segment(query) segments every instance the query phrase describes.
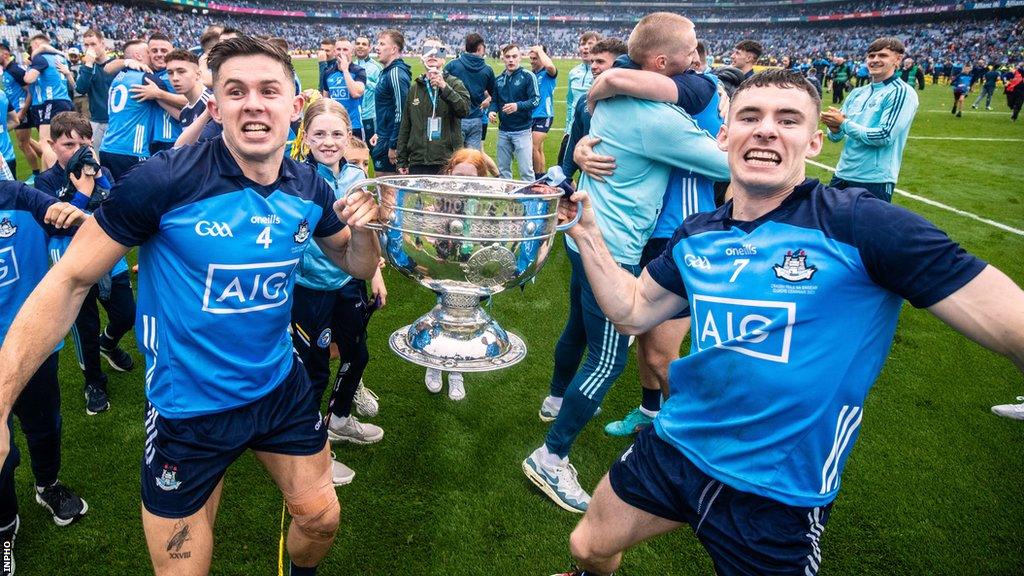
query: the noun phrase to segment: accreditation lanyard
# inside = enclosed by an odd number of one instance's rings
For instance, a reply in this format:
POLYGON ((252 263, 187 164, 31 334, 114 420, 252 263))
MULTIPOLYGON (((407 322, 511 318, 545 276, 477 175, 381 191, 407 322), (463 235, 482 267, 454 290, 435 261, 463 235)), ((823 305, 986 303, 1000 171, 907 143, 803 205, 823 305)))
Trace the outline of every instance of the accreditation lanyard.
POLYGON ((438 94, 428 80, 426 83, 426 90, 431 101, 432 105, 432 112, 427 124, 427 141, 439 140, 441 137, 441 124, 440 119, 436 114, 436 107, 438 94))

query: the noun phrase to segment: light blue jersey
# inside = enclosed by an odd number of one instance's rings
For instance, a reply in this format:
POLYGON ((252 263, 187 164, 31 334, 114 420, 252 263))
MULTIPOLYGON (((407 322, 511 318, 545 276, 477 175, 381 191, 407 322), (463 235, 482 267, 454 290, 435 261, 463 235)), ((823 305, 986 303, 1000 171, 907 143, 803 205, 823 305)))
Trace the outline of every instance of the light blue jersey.
POLYGON ((842 112, 846 118, 842 123, 838 134, 826 129, 827 137, 833 142, 846 141, 836 169, 836 177, 849 181, 868 183, 897 183, 903 153, 913 119, 918 107, 918 97, 916 91, 895 74, 887 80, 853 89, 843 103, 842 112))
POLYGON ((844 466, 864 422, 865 399, 886 360, 904 298, 916 307, 929 307, 946 298, 979 274, 986 265, 963 250, 921 216, 863 193, 832 189, 810 179, 798 187, 776 209, 752 222, 732 220, 732 202, 713 212, 696 214, 684 221, 664 253, 647 266, 648 274, 662 287, 688 300, 692 314, 691 353, 669 365, 670 395, 654 423, 655 431, 709 476, 737 490, 767 497, 792 506, 811 507, 828 505, 838 493, 844 466))
MULTIPOLYGON (((314 241, 305 251, 297 269, 296 280, 297 284, 313 290, 324 291, 338 290, 353 278, 336 266, 323 252, 314 241)), ((317 172, 330 187, 333 191, 335 200, 341 199, 351 185, 358 181, 366 178, 365 173, 360 168, 342 161, 339 172, 336 177, 329 168, 323 165, 318 165, 317 172)))
POLYGON ((335 195, 311 167, 283 158, 278 181, 265 187, 248 181, 220 138, 164 152, 131 170, 116 183, 109 199, 93 214, 97 224, 118 244, 139 247, 138 301, 135 334, 146 360, 145 387, 148 399, 163 418, 180 419, 225 411, 255 402, 278 387, 291 371, 295 355, 288 331, 295 268, 315 236, 330 236, 344 228, 332 208, 335 195))
MULTIPOLYGON (((153 130, 152 141, 162 143, 175 142, 182 131, 182 124, 172 116, 158 104, 155 108, 152 122, 153 124, 153 130)), ((168 73, 166 68, 153 73, 164 83, 163 89, 175 95, 176 93, 168 78, 168 73)))
POLYGON ((40 75, 31 86, 32 100, 32 106, 39 106, 48 101, 66 100, 70 102, 67 80, 56 68, 58 64, 68 66, 68 62, 62 54, 42 53, 32 59, 30 68, 39 71, 40 75))
POLYGON ((382 70, 380 64, 367 57, 366 59, 358 59, 353 62, 364 69, 366 74, 365 89, 363 96, 363 103, 361 107, 362 119, 367 120, 373 120, 376 118, 375 107, 375 90, 380 78, 382 70))
MULTIPOLYGON (((725 153, 718 149, 716 140, 698 126, 691 116, 678 107, 668 104, 621 96, 599 102, 592 117, 590 135, 602 140, 595 148, 595 152, 613 156, 616 160, 616 170, 601 183, 584 173, 578 187, 589 192, 599 226, 612 257, 621 264, 638 264, 644 247, 654 228, 673 167, 697 172, 713 180, 729 180, 729 172, 725 153)), ((571 238, 567 238, 568 247, 578 251, 571 238)))
POLYGON ((571 129, 575 108, 575 104, 578 98, 585 96, 593 82, 593 75, 590 65, 586 63, 581 63, 571 69, 568 75, 568 88, 566 100, 567 106, 565 133, 569 133, 571 129))
POLYGON ((119 73, 112 82, 108 98, 109 123, 100 146, 99 151, 142 158, 148 158, 150 154, 149 147, 152 138, 153 120, 162 110, 153 101, 139 101, 131 97, 131 88, 143 84, 146 78, 159 80, 156 76, 127 68, 119 73))
POLYGON ((24 79, 25 69, 16 63, 12 62, 3 70, 3 90, 6 94, 8 100, 18 112, 24 107, 28 93, 24 85, 24 79))
POLYGON ((540 102, 533 112, 532 118, 553 118, 554 114, 553 107, 553 95, 556 88, 557 81, 557 77, 550 75, 546 69, 542 69, 538 72, 535 72, 539 87, 539 92, 540 102))
MULTIPOLYGON (((16 158, 14 147, 10 137, 10 132, 5 129, 0 133, 0 155, 6 161, 10 161, 16 158)), ((11 111, 17 111, 9 100, 5 91, 0 91, 0 116, 6 121, 7 114, 11 111)))

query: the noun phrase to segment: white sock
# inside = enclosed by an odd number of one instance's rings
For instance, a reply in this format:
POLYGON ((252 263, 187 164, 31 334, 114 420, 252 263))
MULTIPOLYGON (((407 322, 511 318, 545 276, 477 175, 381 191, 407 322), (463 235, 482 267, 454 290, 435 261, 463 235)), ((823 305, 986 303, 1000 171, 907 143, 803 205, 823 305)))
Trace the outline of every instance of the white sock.
POLYGON ((549 451, 545 443, 539 450, 538 456, 544 466, 551 467, 564 467, 567 462, 567 458, 562 458, 555 454, 549 451))
POLYGON ((344 417, 340 417, 332 413, 330 417, 329 427, 337 429, 343 427, 348 424, 349 420, 352 416, 344 417))
POLYGON ((548 395, 544 402, 546 404, 560 410, 563 401, 563 397, 557 397, 548 395))
POLYGON ((639 408, 642 414, 651 418, 652 418, 656 417, 659 413, 661 411, 653 411, 649 410, 642 406, 639 407, 639 408))

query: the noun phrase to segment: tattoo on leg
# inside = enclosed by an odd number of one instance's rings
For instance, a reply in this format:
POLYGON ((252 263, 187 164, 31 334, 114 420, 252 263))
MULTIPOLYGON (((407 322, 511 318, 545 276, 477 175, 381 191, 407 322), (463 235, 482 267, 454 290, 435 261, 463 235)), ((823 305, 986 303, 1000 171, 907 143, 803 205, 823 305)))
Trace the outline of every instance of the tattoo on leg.
POLYGON ((188 541, 192 539, 190 535, 190 526, 183 520, 176 523, 174 529, 174 533, 168 541, 166 549, 171 559, 185 559, 190 558, 191 554, 189 550, 182 551, 182 546, 188 541))

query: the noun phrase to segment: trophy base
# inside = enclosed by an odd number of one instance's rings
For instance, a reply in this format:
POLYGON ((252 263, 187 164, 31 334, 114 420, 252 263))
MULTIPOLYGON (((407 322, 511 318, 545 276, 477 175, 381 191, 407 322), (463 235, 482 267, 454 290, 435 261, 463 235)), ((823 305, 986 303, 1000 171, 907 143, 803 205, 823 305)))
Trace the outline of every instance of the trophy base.
POLYGON ((471 372, 482 372, 500 369, 516 364, 525 357, 527 349, 521 338, 504 330, 481 308, 477 296, 450 294, 441 294, 438 305, 414 323, 397 330, 391 335, 389 342, 392 349, 398 356, 417 365, 448 371, 471 372))

